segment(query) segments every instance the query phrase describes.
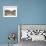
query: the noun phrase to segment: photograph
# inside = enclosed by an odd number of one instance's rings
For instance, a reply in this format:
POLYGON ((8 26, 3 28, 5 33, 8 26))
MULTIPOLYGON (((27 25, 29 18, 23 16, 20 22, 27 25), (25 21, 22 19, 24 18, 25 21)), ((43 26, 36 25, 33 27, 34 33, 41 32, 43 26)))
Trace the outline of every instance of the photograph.
POLYGON ((17 6, 3 6, 3 17, 17 17, 17 6))

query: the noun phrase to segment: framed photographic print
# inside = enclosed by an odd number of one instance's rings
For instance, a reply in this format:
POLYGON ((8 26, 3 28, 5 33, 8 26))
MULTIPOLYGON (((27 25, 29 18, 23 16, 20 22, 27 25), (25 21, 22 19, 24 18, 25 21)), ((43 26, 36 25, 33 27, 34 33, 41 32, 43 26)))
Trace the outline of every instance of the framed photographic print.
POLYGON ((17 6, 3 6, 3 17, 17 17, 17 6))

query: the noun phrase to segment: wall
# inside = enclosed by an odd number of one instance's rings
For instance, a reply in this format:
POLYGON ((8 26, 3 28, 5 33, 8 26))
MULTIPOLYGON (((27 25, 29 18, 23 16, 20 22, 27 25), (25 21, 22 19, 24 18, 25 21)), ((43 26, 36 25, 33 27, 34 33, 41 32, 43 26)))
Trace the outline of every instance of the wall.
MULTIPOLYGON (((17 25, 20 24, 46 24, 46 0, 0 0, 0 44, 7 44, 8 42, 7 35, 8 37, 9 32, 12 32, 10 31, 15 32, 16 32, 17 35, 18 30, 17 29, 17 25), (9 5, 7 6, 12 5, 10 6, 15 5, 13 6, 17 5, 18 7, 18 17, 16 18, 4 18, 3 15, 3 6, 5 6, 9 5)), ((16 42, 17 44, 17 39, 16 42)))
MULTIPOLYGON (((16 32, 17 35, 17 28, 18 18, 16 18, 14 17, 15 18, 10 17, 12 18, 8 17, 10 18, 5 17, 7 18, 3 17, 3 6, 18 6, 18 0, 0 0, 0 44, 6 44, 10 41, 8 39, 8 34, 11 32, 16 32)), ((18 43, 17 38, 15 42, 17 43, 17 41, 18 43)))
POLYGON ((21 15, 20 22, 20 23, 25 24, 46 24, 46 20, 45 22, 46 16, 46 0, 21 0, 20 3, 19 9, 20 8, 21 8, 20 13, 21 13, 20 17, 21 15))

